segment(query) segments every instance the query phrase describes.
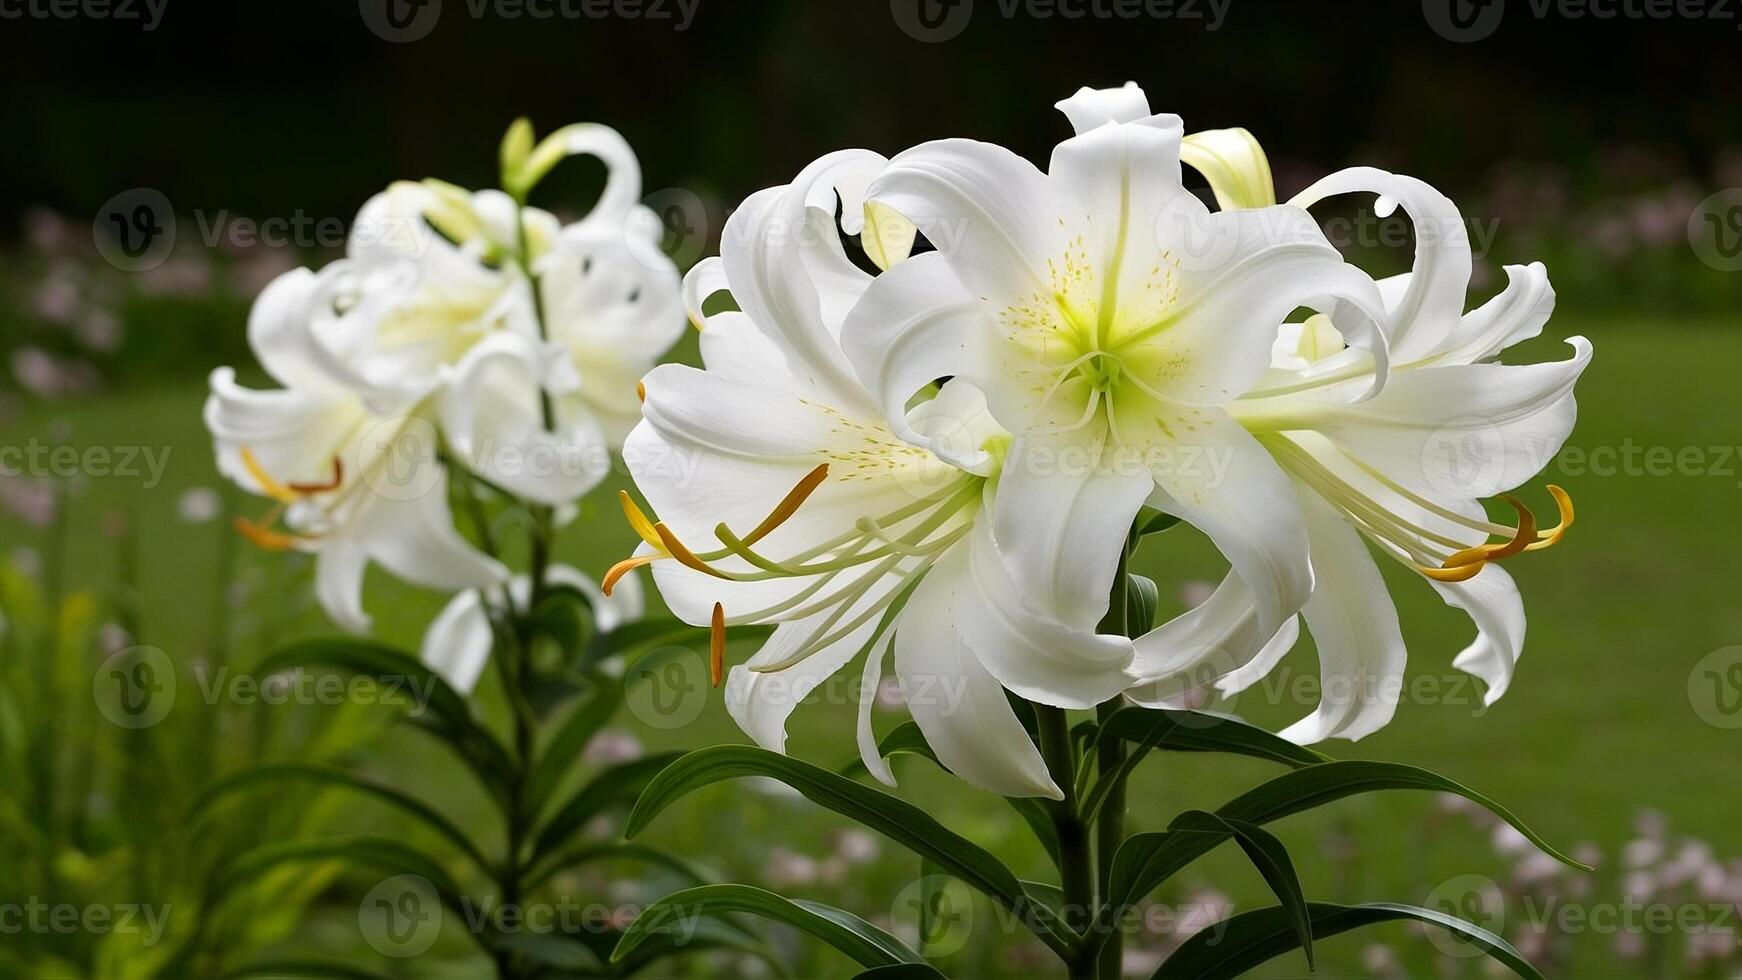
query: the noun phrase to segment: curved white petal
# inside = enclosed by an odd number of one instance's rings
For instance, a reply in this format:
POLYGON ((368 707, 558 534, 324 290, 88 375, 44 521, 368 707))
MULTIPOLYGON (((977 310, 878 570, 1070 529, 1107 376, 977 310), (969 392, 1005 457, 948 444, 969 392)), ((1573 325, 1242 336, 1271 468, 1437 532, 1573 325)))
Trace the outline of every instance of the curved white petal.
POLYGON ((210 393, 202 411, 205 424, 213 436, 217 467, 222 474, 249 492, 265 495, 268 491, 242 461, 241 450, 247 449, 265 471, 281 484, 295 482, 319 483, 330 476, 334 460, 344 451, 347 435, 368 422, 367 413, 358 398, 342 394, 329 394, 300 389, 249 389, 237 383, 232 368, 215 368, 210 377, 210 393))
POLYGON ((1481 307, 1465 315, 1433 358, 1433 363, 1442 364, 1478 363, 1495 358, 1506 348, 1539 335, 1554 309, 1556 297, 1542 262, 1534 262, 1526 266, 1512 265, 1504 267, 1508 277, 1508 287, 1481 307))
POLYGON ((1477 626, 1478 636, 1453 659, 1453 666, 1481 679, 1487 687, 1483 703, 1491 706, 1507 692, 1521 654, 1526 632, 1526 619, 1521 596, 1514 580, 1502 567, 1491 563, 1472 579, 1462 583, 1431 583, 1447 604, 1466 611, 1477 626))
POLYGON ((963 456, 908 425, 908 406, 915 394, 941 377, 961 377, 995 398, 1005 390, 1005 375, 997 369, 990 341, 993 323, 964 288, 940 253, 927 253, 906 260, 874 280, 848 317, 842 331, 842 347, 867 388, 880 400, 889 427, 905 441, 931 449, 971 469, 986 459, 979 445, 967 447, 971 454, 963 456))
POLYGON ((1183 706, 1186 695, 1213 687, 1226 693, 1235 693, 1262 678, 1299 638, 1298 617, 1290 616, 1280 629, 1268 635, 1262 631, 1250 591, 1238 574, 1231 572, 1204 602, 1134 640, 1137 657, 1131 669, 1143 682, 1127 694, 1138 703, 1153 706, 1183 706))
POLYGON ((840 151, 813 162, 789 185, 765 189, 749 197, 729 219, 722 233, 722 260, 733 297, 767 337, 783 349, 788 369, 824 394, 832 405, 856 411, 872 404, 847 363, 838 339, 839 322, 870 277, 853 270, 841 246, 834 218, 835 184, 861 169, 878 167, 883 158, 868 151, 840 151))
POLYGON ((1192 405, 1222 404, 1250 390, 1270 366, 1272 345, 1287 314, 1302 306, 1324 311, 1347 307, 1363 314, 1336 320, 1350 346, 1366 351, 1373 359, 1369 390, 1377 391, 1386 382, 1389 360, 1386 341, 1378 326, 1387 319, 1379 293, 1371 278, 1345 262, 1307 213, 1290 205, 1251 210, 1210 212, 1183 197, 1158 230, 1168 257, 1167 289, 1148 300, 1126 299, 1128 307, 1152 302, 1161 321, 1143 329, 1139 350, 1126 357, 1127 369, 1140 373, 1153 391, 1192 405))
POLYGON ((1120 554, 1134 517, 1155 488, 1155 479, 1142 460, 1123 458, 1098 443, 1086 447, 1065 435, 1019 437, 1009 451, 991 511, 997 546, 1016 588, 1039 608, 1071 626, 1092 631, 1107 610, 1108 596, 1120 554))
POLYGON ((368 556, 361 542, 341 540, 327 543, 316 556, 315 581, 316 596, 327 615, 340 627, 354 633, 366 633, 372 625, 372 618, 366 613, 362 604, 363 581, 368 562, 368 556))
POLYGON ((561 148, 565 156, 589 155, 598 159, 607 167, 606 183, 600 197, 582 221, 587 222, 620 222, 628 215, 641 196, 642 178, 638 160, 629 144, 616 130, 604 125, 594 123, 571 124, 551 134, 546 140, 561 148))
POLYGON ((1069 235, 1064 224, 1080 225, 1079 207, 1028 161, 995 144, 952 138, 924 144, 895 156, 867 192, 867 199, 885 205, 915 223, 949 264, 970 293, 994 310, 1022 303, 1031 295, 1052 296, 1053 284, 1047 262, 1065 253, 1069 235))
POLYGON ((447 479, 444 473, 431 481, 428 491, 408 499, 378 499, 359 509, 345 535, 355 537, 367 551, 368 557, 402 579, 420 585, 447 590, 482 587, 507 581, 509 571, 499 562, 478 551, 455 530, 448 502, 447 479))
POLYGON ((956 589, 947 578, 929 576, 916 588, 898 624, 894 638, 895 670, 901 679, 909 712, 942 764, 964 781, 1003 796, 1063 798, 1039 753, 1007 701, 1005 693, 953 626, 956 589))
POLYGON ((1254 136, 1243 128, 1202 131, 1185 136, 1181 144, 1181 160, 1205 176, 1222 210, 1268 207, 1277 204, 1272 174, 1266 154, 1254 136))
POLYGON ((553 369, 567 368, 568 360, 519 333, 494 333, 471 349, 453 371, 439 402, 442 426, 455 452, 475 473, 525 499, 554 506, 576 500, 598 483, 609 471, 610 461, 606 439, 588 412, 554 412, 555 431, 546 428, 540 393, 560 390, 561 381, 550 376, 553 369))
MULTIPOLYGON (((1326 176, 1296 195, 1289 203, 1305 208, 1334 195, 1367 191, 1381 196, 1376 211, 1386 217, 1399 203, 1412 218, 1416 244, 1415 263, 1406 294, 1390 309, 1389 338, 1393 362, 1401 364, 1421 359, 1438 350, 1460 319, 1473 265, 1467 229, 1454 202, 1419 179, 1367 167, 1355 167, 1326 176)), ((1347 331, 1364 318, 1363 311, 1347 310, 1332 314, 1339 327, 1347 331)))
POLYGON ((1210 409, 1194 415, 1195 430, 1181 449, 1197 448, 1198 453, 1158 457, 1151 466, 1157 489, 1148 504, 1178 517, 1204 532, 1227 558, 1253 598, 1258 611, 1256 630, 1260 639, 1272 636, 1306 603, 1314 588, 1314 576, 1297 494, 1291 482, 1263 446, 1227 415, 1210 409))
POLYGON ((877 702, 885 661, 889 651, 890 642, 882 641, 869 651, 864 664, 859 691, 859 701, 857 709, 856 744, 868 772, 885 785, 896 787, 896 780, 887 759, 881 753, 872 720, 872 712, 877 702))
POLYGON ((426 629, 420 651, 420 659, 460 693, 469 694, 474 688, 492 652, 495 638, 478 591, 468 590, 456 594, 426 629))
MULTIPOLYGON (((784 752, 787 740, 786 721, 794 709, 814 690, 839 672, 867 644, 878 625, 878 619, 872 618, 852 633, 784 670, 761 672, 752 669, 763 656, 753 657, 749 663, 735 666, 729 671, 723 698, 730 715, 760 746, 771 751, 784 752)), ((821 614, 807 619, 784 623, 776 628, 766 646, 788 650, 814 636, 825 615, 821 614)))
POLYGON ((1382 394, 1359 405, 1328 403, 1300 414, 1301 428, 1311 428, 1327 436, 1342 449, 1397 482, 1432 497, 1484 498, 1524 483, 1556 456, 1571 431, 1577 411, 1572 389, 1592 357, 1592 346, 1583 336, 1568 339, 1575 353, 1564 361, 1525 365, 1476 364, 1435 366, 1400 372, 1382 394))
MULTIPOLYGON (((1094 621, 1079 625, 1060 621, 1043 608, 1028 601, 1013 583, 986 521, 980 522, 970 534, 966 544, 938 563, 930 573, 938 587, 955 589, 954 622, 966 643, 979 657, 983 666, 1005 687, 1028 700, 1058 707, 1087 709, 1111 698, 1130 685, 1133 679, 1126 669, 1133 656, 1131 641, 1121 636, 1096 634, 1094 621)), ((1104 613, 1107 588, 1103 587, 1099 605, 1104 613)), ((1118 544, 1107 556, 1116 559, 1118 544)))
POLYGON ((1391 719, 1400 696, 1406 653, 1395 609, 1384 582, 1359 533, 1333 507, 1309 491, 1302 492, 1301 509, 1312 540, 1312 560, 1319 584, 1302 612, 1320 654, 1321 700, 1315 712, 1281 732, 1281 736, 1304 745, 1332 737, 1358 739, 1384 726, 1391 719))
POLYGON ((1151 115, 1147 96, 1133 80, 1120 87, 1099 89, 1082 87, 1070 97, 1055 103, 1055 107, 1067 116, 1077 134, 1081 134, 1110 122, 1115 123, 1132 122, 1151 115))

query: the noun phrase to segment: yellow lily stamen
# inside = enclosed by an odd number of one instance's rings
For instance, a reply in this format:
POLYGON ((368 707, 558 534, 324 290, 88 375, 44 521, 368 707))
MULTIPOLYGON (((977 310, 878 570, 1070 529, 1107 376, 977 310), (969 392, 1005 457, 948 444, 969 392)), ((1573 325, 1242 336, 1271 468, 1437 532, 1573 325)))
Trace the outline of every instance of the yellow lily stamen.
POLYGON ((641 539, 652 547, 663 551, 664 545, 654 528, 654 524, 639 508, 626 490, 619 490, 619 499, 629 524, 641 539))
POLYGON ((653 524, 653 529, 658 536, 664 551, 687 567, 717 577, 726 578, 726 575, 713 568, 695 554, 677 538, 675 534, 662 522, 653 524))
POLYGON ((1539 533, 1540 540, 1526 548, 1527 551, 1546 550, 1559 542, 1573 525, 1575 520, 1575 512, 1570 494, 1560 486, 1550 484, 1546 489, 1555 500, 1559 511, 1559 523, 1555 527, 1539 533))
POLYGON ((1508 495, 1501 495, 1501 499, 1513 506, 1519 515, 1519 523, 1512 539, 1504 545, 1486 544, 1456 552, 1443 563, 1443 567, 1449 568, 1500 560, 1523 552, 1531 542, 1537 541, 1537 527, 1534 515, 1518 498, 1508 495))
POLYGON ((1544 550, 1558 543, 1574 523, 1575 513, 1570 495, 1561 487, 1552 484, 1547 488, 1556 502, 1561 521, 1553 528, 1539 532, 1535 515, 1519 500, 1507 494, 1500 497, 1519 511, 1519 523, 1511 540, 1504 544, 1486 544, 1461 550, 1451 555, 1437 568, 1417 564, 1417 569, 1428 578, 1445 583, 1464 582, 1476 576, 1488 563, 1502 560, 1529 551, 1544 550))
POLYGON ((336 490, 344 483, 344 471, 342 459, 336 456, 332 460, 332 474, 328 481, 316 483, 286 483, 287 488, 299 495, 303 496, 336 490))
POLYGON ((744 545, 753 545, 791 518, 811 494, 827 479, 829 468, 828 463, 822 463, 808 473, 743 541, 744 545))
POLYGON ((274 509, 263 522, 257 523, 241 516, 235 517, 234 526, 239 533, 253 544, 265 550, 282 552, 294 549, 305 538, 271 529, 283 507, 274 509))
POLYGON ((259 486, 265 495, 282 503, 290 503, 296 501, 300 495, 295 491, 279 482, 268 472, 249 448, 244 446, 239 451, 240 458, 246 470, 259 486))
POLYGON ((724 673, 724 660, 726 640, 724 611, 722 603, 716 602, 713 608, 710 631, 710 679, 712 687, 717 688, 722 684, 724 673))
POLYGON ((628 573, 636 568, 644 566, 666 556, 655 554, 648 554, 628 558, 618 562, 609 569, 601 583, 601 589, 605 596, 610 597, 616 584, 628 573))

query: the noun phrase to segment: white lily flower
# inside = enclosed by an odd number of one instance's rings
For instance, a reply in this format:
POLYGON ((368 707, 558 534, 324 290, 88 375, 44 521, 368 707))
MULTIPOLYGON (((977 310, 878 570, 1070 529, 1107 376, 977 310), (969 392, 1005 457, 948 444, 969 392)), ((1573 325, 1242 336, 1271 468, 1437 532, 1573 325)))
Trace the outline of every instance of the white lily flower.
MULTIPOLYGON (((637 556, 614 568, 605 585, 631 567, 653 563, 655 581, 680 619, 714 625, 717 684, 727 625, 779 623, 771 639, 727 679, 725 697, 733 717, 762 747, 784 752, 786 719, 804 696, 864 654, 858 740, 867 767, 886 783, 894 779, 875 746, 870 714, 889 648, 911 712, 941 761, 962 779, 1005 796, 1062 796, 1008 702, 1005 689, 1047 704, 1082 706, 1084 688, 1119 690, 1129 684, 1130 641, 1070 627, 1021 601, 996 550, 983 502, 993 495, 998 457, 1009 436, 993 422, 978 391, 962 382, 947 383, 888 424, 877 400, 857 380, 837 339, 843 318, 871 281, 844 253, 834 218, 838 195, 849 232, 858 231, 862 188, 886 161, 869 151, 844 151, 817 160, 790 184, 754 194, 724 229, 722 258, 697 265, 685 282, 686 299, 700 334, 705 369, 663 364, 644 379, 644 417, 625 447, 638 486, 661 519, 655 524, 624 497, 630 520, 646 543, 637 556), (740 310, 704 316, 702 302, 728 290, 740 310)), ((907 241, 898 220, 863 229, 869 253, 885 263, 905 256, 907 241)))
MULTIPOLYGON (((420 652, 422 660, 461 694, 470 694, 495 648, 495 638, 482 591, 470 590, 457 593, 426 629, 420 652)), ((643 592, 638 576, 631 575, 618 582, 609 598, 587 575, 568 565, 554 564, 546 569, 546 581, 549 585, 574 587, 586 596, 593 613, 593 628, 602 635, 641 618, 644 608, 643 592)), ((507 584, 508 594, 518 608, 525 608, 531 597, 530 576, 517 575, 507 584)))
POLYGON ((228 368, 214 373, 206 413, 223 471, 243 487, 278 501, 268 520, 244 524, 245 533, 262 546, 320 552, 318 593, 332 618, 350 629, 367 629, 360 594, 364 565, 374 559, 409 581, 449 590, 496 584, 507 575, 502 565, 473 551, 451 527, 440 448, 498 487, 563 514, 610 470, 609 455, 636 404, 635 379, 683 329, 678 275, 653 238, 658 222, 637 203, 641 172, 622 137, 604 127, 585 125, 558 130, 540 151, 545 169, 567 154, 593 153, 608 165, 606 188, 589 216, 569 226, 498 191, 468 192, 434 181, 396 184, 366 203, 353 227, 345 257, 316 272, 294 269, 266 288, 250 316, 250 339, 260 360, 285 389, 255 392, 238 386, 228 368))
MULTIPOLYGON (((1360 738, 1391 720, 1401 689, 1406 654, 1396 611, 1363 539, 1426 578, 1448 603, 1471 614, 1479 633, 1453 664, 1484 680, 1490 705, 1507 690, 1525 637, 1525 613, 1516 585, 1498 562, 1555 544, 1574 520, 1570 498, 1559 487, 1548 487, 1561 512, 1557 527, 1543 529, 1523 503, 1504 497, 1520 514, 1517 526, 1491 522, 1480 500, 1525 483, 1553 458, 1569 435, 1577 412, 1572 389, 1593 353, 1585 337, 1569 338, 1575 355, 1558 363, 1512 366, 1497 363, 1502 350, 1540 333, 1554 306, 1554 294, 1541 263, 1508 267, 1509 287, 1469 314, 1463 310, 1472 264, 1461 214, 1452 202, 1419 180, 1363 167, 1332 174, 1292 199, 1304 208, 1332 195, 1363 191, 1381 194, 1381 212, 1400 203, 1416 223, 1415 271, 1381 282, 1391 357, 1389 380, 1378 396, 1361 401, 1373 382, 1370 362, 1345 348, 1339 329, 1365 316, 1349 308, 1286 327, 1275 348, 1273 370, 1229 410, 1287 470, 1301 499, 1318 585, 1302 613, 1317 640, 1324 684, 1319 708, 1282 734, 1303 743, 1330 737, 1360 738)), ((1204 676, 1200 665, 1162 664, 1133 698, 1146 703, 1175 703, 1185 692, 1210 680, 1229 694, 1261 679, 1294 642, 1298 632, 1291 626, 1272 639, 1258 657, 1219 678, 1204 676)), ((1186 616, 1224 631, 1227 643, 1248 643, 1256 620, 1251 597, 1237 576, 1230 575, 1215 594, 1186 616)), ((1252 186, 1265 155, 1252 140, 1242 163, 1224 172, 1206 171, 1217 188, 1252 186)))
POLYGON ((342 379, 333 377, 330 353, 315 341, 310 321, 328 315, 340 327, 351 313, 334 311, 335 274, 300 271, 279 278, 262 293, 249 318, 249 338, 259 362, 285 388, 259 391, 238 385, 230 368, 215 369, 203 415, 214 439, 218 470, 245 489, 276 501, 264 521, 238 521, 238 528, 256 544, 274 550, 298 549, 317 553, 316 593, 327 613, 343 627, 361 632, 371 624, 361 602, 364 571, 372 560, 409 581, 434 588, 459 589, 492 585, 507 578, 507 568, 473 549, 453 528, 447 500, 447 474, 435 460, 435 431, 426 419, 412 412, 384 414, 342 379))
MULTIPOLYGON (((1248 660, 1306 603, 1314 585, 1302 515, 1289 480, 1264 447, 1234 420, 1228 406, 1265 376, 1277 327, 1298 306, 1329 310, 1342 303, 1370 314, 1350 327, 1379 388, 1386 365, 1381 300, 1373 280, 1343 261, 1305 210, 1291 206, 1213 212, 1181 186, 1182 124, 1178 116, 1151 113, 1142 91, 1132 84, 1118 90, 1082 90, 1059 104, 1077 133, 1056 148, 1047 173, 995 144, 956 139, 926 144, 897 156, 866 192, 870 202, 911 219, 938 249, 899 264, 870 285, 844 326, 843 343, 859 373, 878 396, 892 430, 923 444, 903 421, 910 398, 934 377, 965 379, 984 392, 994 417, 1014 435, 992 514, 994 536, 1017 589, 1066 626, 1091 630, 1104 614, 1119 555, 1138 508, 1148 504, 1197 526, 1226 554, 1259 611, 1239 659, 1248 660)), ((1205 624, 1187 620, 1165 638, 1138 639, 1138 667, 1208 650, 1226 640, 1205 624)), ((1085 702, 1117 695, 1110 675, 1079 675, 1071 690, 1085 702)), ((1204 165, 1234 159, 1213 143, 1189 150, 1204 165)))

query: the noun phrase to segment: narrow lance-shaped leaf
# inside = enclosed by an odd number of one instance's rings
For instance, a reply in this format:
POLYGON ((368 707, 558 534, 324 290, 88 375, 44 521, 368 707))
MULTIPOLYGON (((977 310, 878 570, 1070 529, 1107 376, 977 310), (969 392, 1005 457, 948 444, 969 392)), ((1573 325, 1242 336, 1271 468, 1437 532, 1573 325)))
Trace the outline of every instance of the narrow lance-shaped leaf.
MULTIPOLYGON (((1279 906, 1239 914, 1188 939, 1153 975, 1151 980, 1230 980, 1300 945, 1291 915, 1279 906)), ((1384 903, 1347 906, 1309 902, 1312 932, 1322 938, 1379 923, 1398 921, 1414 921, 1441 927, 1458 935, 1526 980, 1544 980, 1543 975, 1505 940, 1473 924, 1431 909, 1384 903)))
POLYGON ((688 889, 667 896, 647 908, 625 931, 612 957, 614 963, 629 957, 644 942, 657 935, 676 935, 680 948, 685 937, 704 916, 735 912, 751 914, 792 927, 822 941, 867 967, 923 962, 923 958, 889 933, 850 913, 818 903, 791 900, 759 888, 736 884, 717 884, 688 889))
MULTIPOLYGON (((1006 803, 1010 805, 1025 822, 1045 849, 1055 868, 1060 864, 1060 848, 1056 825, 1044 803, 1036 798, 1005 798, 1006 803)), ((942 767, 916 723, 907 720, 890 731, 879 741, 879 752, 885 759, 901 754, 918 756, 942 767)), ((864 773, 866 768, 862 759, 856 757, 837 771, 843 776, 854 777, 864 773)))
POLYGON ((625 834, 633 838, 674 801, 703 787, 730 779, 759 776, 773 778, 795 789, 812 802, 849 817, 893 839, 1020 914, 1018 918, 1050 946, 1061 949, 1066 940, 1052 912, 1028 899, 1014 873, 989 852, 951 831, 918 807, 819 767, 753 746, 725 745, 689 752, 650 782, 628 818, 625 834))
POLYGON ((589 821, 606 807, 640 793, 654 776, 679 758, 679 753, 660 753, 616 765, 605 769, 578 790, 552 817, 537 835, 534 853, 546 853, 562 846, 589 821))
POLYGON ((425 803, 398 789, 366 779, 343 768, 324 763, 287 761, 259 763, 221 778, 207 787, 189 809, 189 820, 203 816, 222 799, 254 787, 292 781, 306 782, 347 789, 365 794, 418 819, 453 843, 482 869, 489 869, 490 863, 479 848, 457 825, 425 803))

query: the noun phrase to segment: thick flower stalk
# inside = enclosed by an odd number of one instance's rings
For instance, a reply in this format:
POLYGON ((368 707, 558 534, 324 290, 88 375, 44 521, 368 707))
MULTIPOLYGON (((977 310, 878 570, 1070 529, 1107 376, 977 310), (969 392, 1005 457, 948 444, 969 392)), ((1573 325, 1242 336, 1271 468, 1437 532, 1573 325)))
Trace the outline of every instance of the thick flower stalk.
MULTIPOLYGON (((989 514, 1003 492, 998 468, 1011 438, 989 415, 979 392, 961 379, 927 387, 892 420, 855 374, 838 340, 844 318, 875 278, 849 261, 836 226, 836 204, 858 232, 863 187, 886 163, 867 151, 844 151, 815 161, 791 183, 748 198, 723 231, 723 256, 696 266, 686 281, 689 308, 700 330, 704 369, 665 364, 643 379, 645 419, 627 443, 631 470, 657 521, 624 497, 629 518, 645 544, 612 575, 651 563, 656 583, 678 617, 724 631, 733 625, 778 624, 768 643, 726 677, 725 699, 734 718, 761 746, 783 752, 787 717, 805 695, 862 656, 859 742, 867 767, 887 783, 894 779, 876 748, 869 712, 890 649, 911 713, 942 761, 963 779, 1007 796, 1062 795, 1006 699, 1006 690, 1045 704, 1087 706, 1084 690, 1118 691, 1132 682, 1130 641, 1055 617, 1020 595, 998 551, 989 514), (702 303, 725 290, 740 309, 707 316, 702 303)), ((904 221, 874 214, 861 235, 872 258, 902 269, 913 231, 904 221)), ((723 637, 715 643, 716 677, 723 673, 723 637)))

